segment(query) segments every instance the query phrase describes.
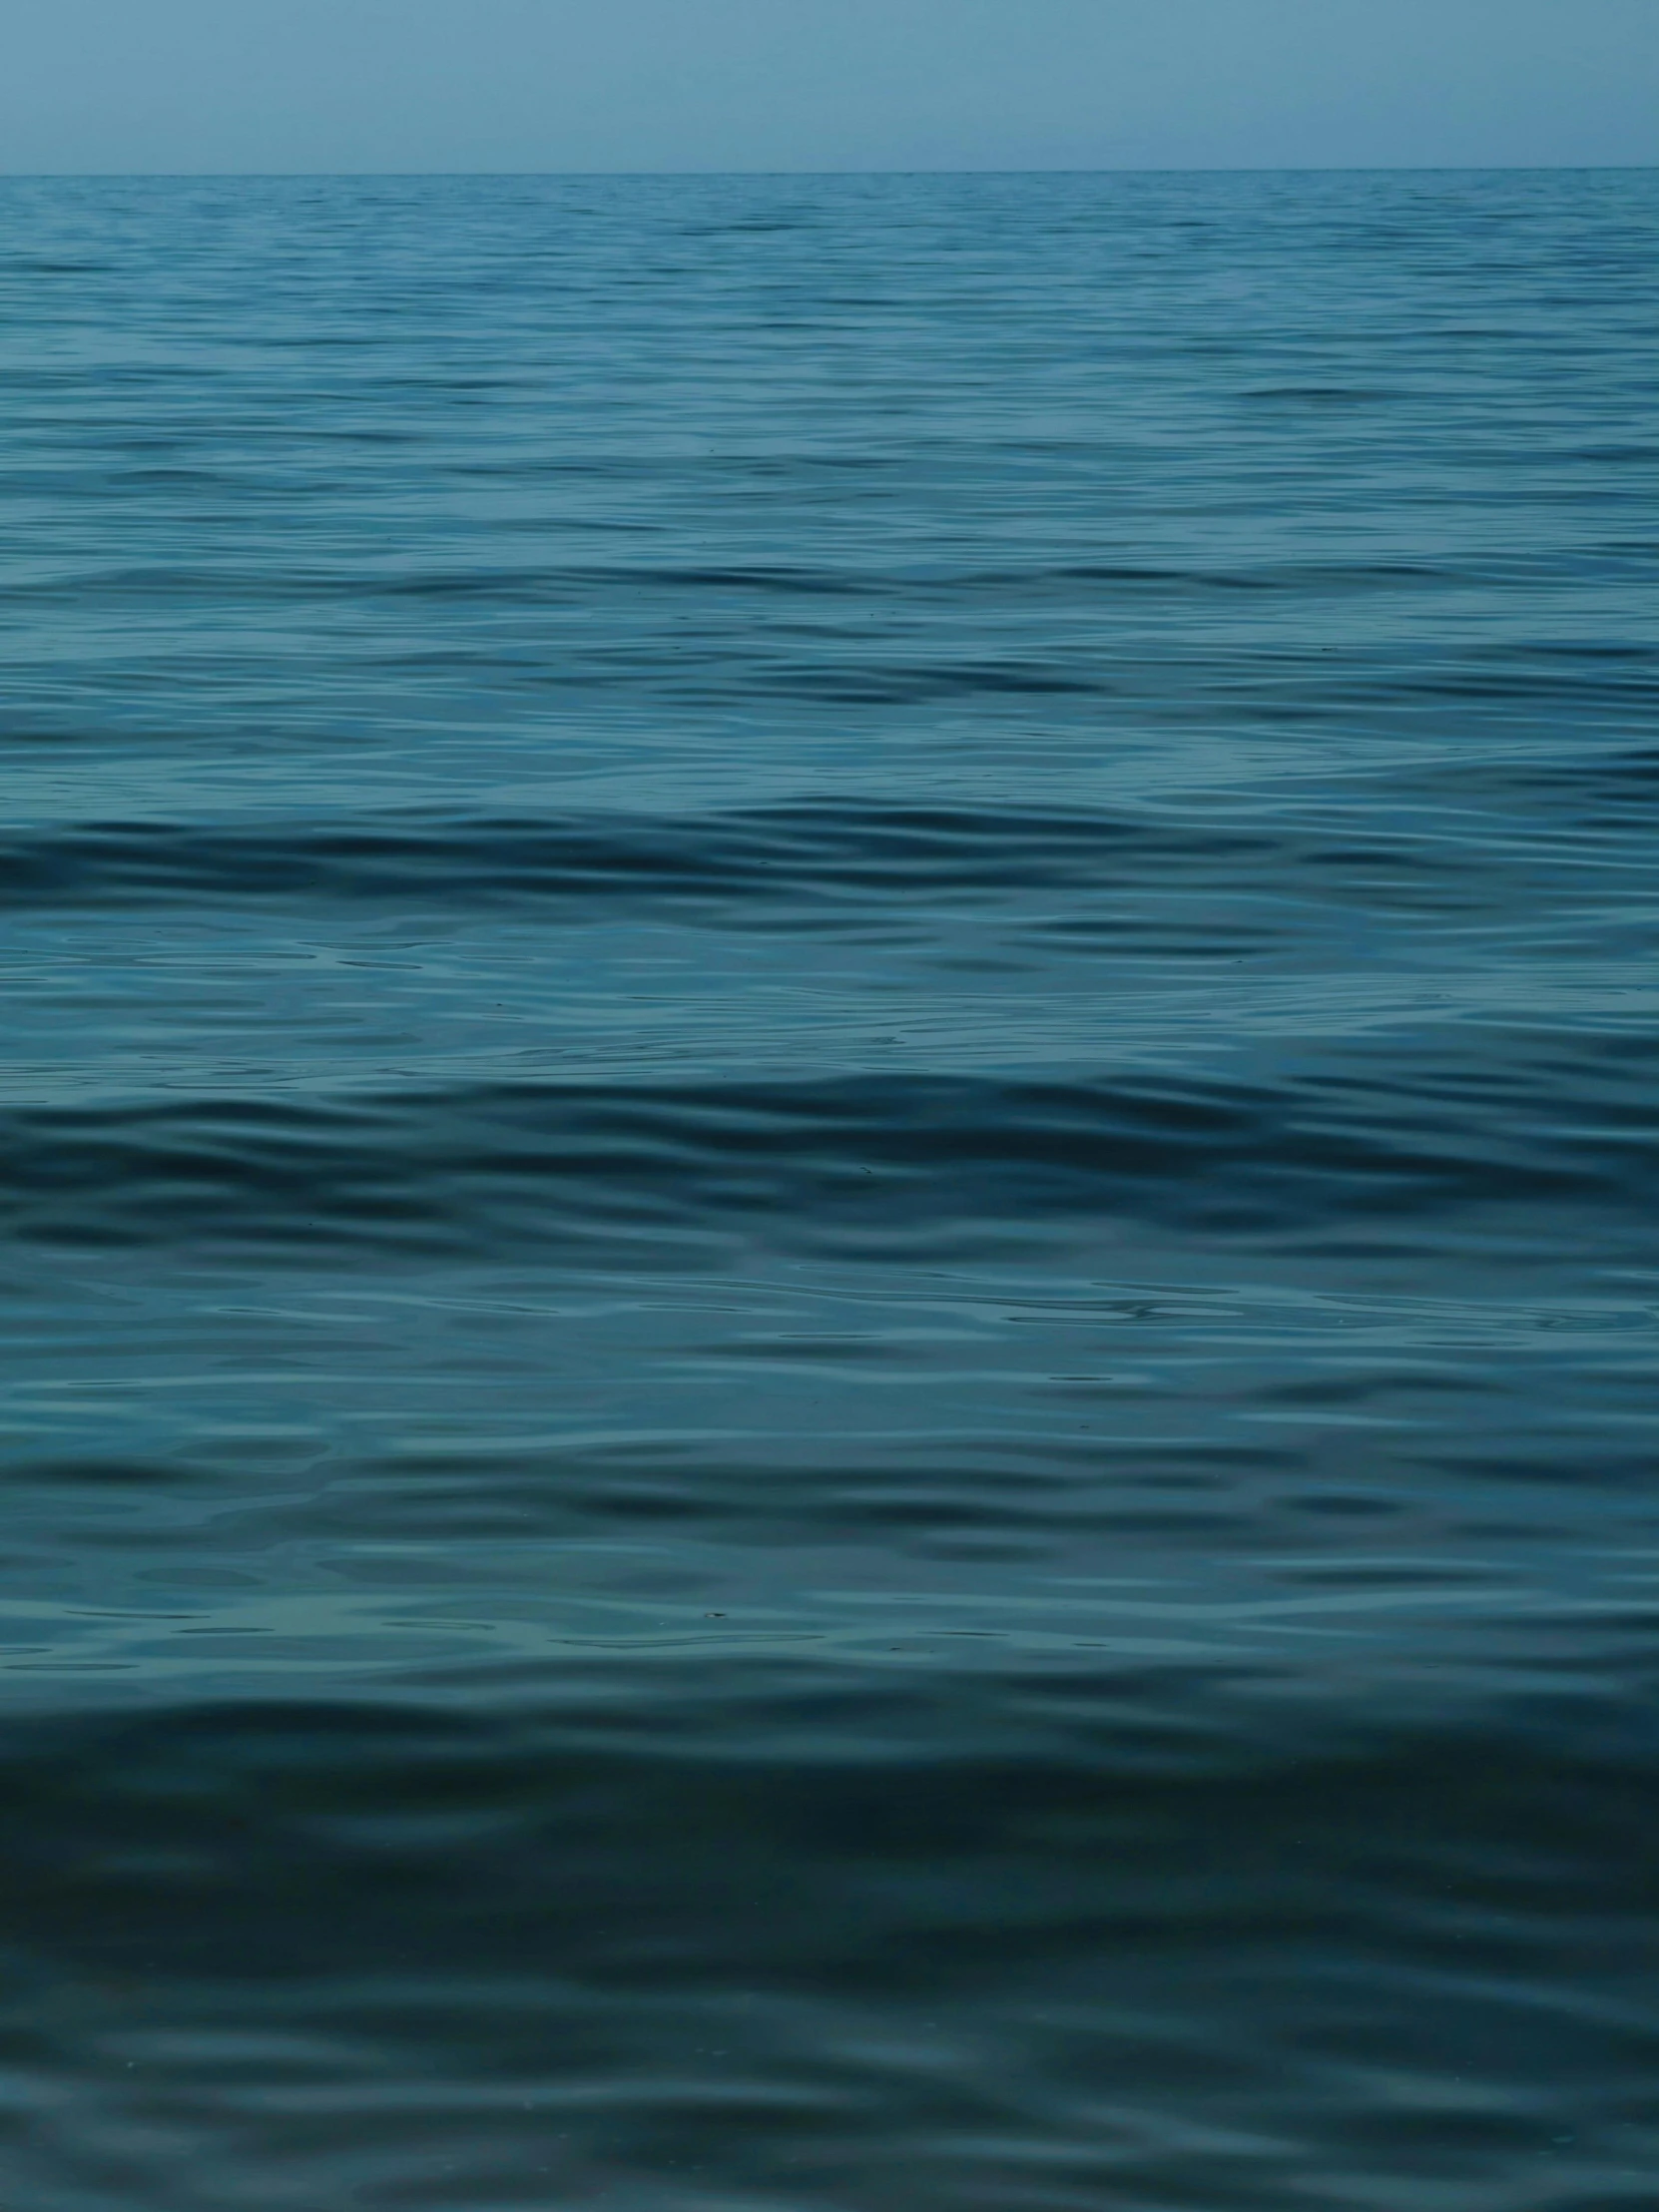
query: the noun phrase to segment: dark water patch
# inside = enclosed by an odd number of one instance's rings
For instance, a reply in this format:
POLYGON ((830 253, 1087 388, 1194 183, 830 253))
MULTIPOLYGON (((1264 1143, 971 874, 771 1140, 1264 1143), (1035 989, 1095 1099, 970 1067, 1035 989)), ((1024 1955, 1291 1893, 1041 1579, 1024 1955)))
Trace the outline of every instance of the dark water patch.
POLYGON ((472 820, 453 813, 246 823, 116 822, 14 833, 0 843, 0 899, 17 908, 267 900, 395 903, 445 909, 537 907, 631 911, 765 906, 774 926, 806 927, 850 904, 973 898, 1042 890, 1066 899, 1052 914, 1060 927, 1089 927, 1097 899, 1185 884, 1196 899, 1236 897, 1254 869, 1284 893, 1456 913, 1490 901, 1489 873, 1505 863, 1501 850, 1464 855, 1453 820, 1435 843, 1421 829, 1391 836, 1351 810, 1325 827, 1293 818, 1260 822, 1150 809, 1115 814, 888 804, 827 798, 819 803, 673 818, 636 815, 472 820))
POLYGON ((158 823, 98 826, 13 840, 0 854, 0 883, 11 897, 31 904, 253 897, 427 899, 464 905, 626 898, 636 909, 700 900, 761 900, 788 909, 850 896, 947 895, 1016 887, 1081 888, 1122 866, 1236 855, 1250 844, 1239 836, 1136 818, 827 803, 811 807, 757 809, 699 819, 614 818, 470 822, 450 815, 321 827, 311 822, 241 828, 158 823))
POLYGON ((1567 1204, 1600 1216, 1659 1197, 1659 1149, 1649 1108, 1657 1046, 1643 1035, 1539 1046, 1492 1031, 1475 1053, 1416 1051, 1405 1081, 1383 1060, 1310 1071, 1298 1083, 1242 1084, 1135 1080, 1047 1083, 900 1075, 699 1088, 536 1084, 345 1097, 327 1105, 235 1098, 9 1113, 0 1124, 0 1203, 12 1235, 50 1241, 224 1245, 504 1251, 664 1231, 719 1250, 735 1234, 808 1250, 826 1239, 873 1248, 936 1235, 1126 1218, 1181 1223, 1219 1237, 1293 1241, 1334 1227, 1485 1207, 1567 1204), (1575 1086, 1570 1116, 1556 1102, 1563 1075, 1575 1086))
MULTIPOLYGON (((1322 592, 1413 591, 1511 581, 1582 585, 1598 578, 1644 580, 1653 563, 1652 549, 1622 546, 1579 550, 1572 558, 1495 549, 1461 561, 1263 561, 1236 569, 1087 560, 1020 568, 930 564, 890 570, 807 568, 776 562, 755 566, 566 563, 521 567, 469 565, 404 572, 378 564, 372 569, 173 568, 155 564, 11 581, 6 597, 14 606, 68 604, 90 592, 112 607, 173 600, 246 604, 415 602, 484 606, 497 615, 523 608, 584 606, 596 596, 625 604, 635 595, 689 596, 701 615, 737 600, 851 601, 891 619, 907 611, 946 610, 982 601, 997 609, 1042 596, 1089 608, 1118 601, 1175 604, 1212 594, 1273 593, 1306 601, 1322 592)), ((82 489, 108 497, 112 488, 194 489, 225 494, 282 490, 281 484, 239 469, 137 465, 88 474, 82 489)), ((188 442, 127 437, 122 444, 133 453, 188 449, 188 442)), ((581 475, 585 465, 575 457, 537 470, 581 475)), ((75 480, 54 471, 50 487, 56 497, 73 490, 75 480)), ((19 474, 13 489, 42 489, 38 481, 19 474)), ((1573 645, 1555 650, 1595 654, 1595 645, 1573 645)))
POLYGON ((1653 2137, 1645 2093, 1659 2032, 1639 1955, 1653 1885, 1627 1813, 1649 1767, 1606 1697, 1579 1708, 1600 1744, 1568 1746, 1540 1715, 1365 1727, 1340 1747, 1225 1723, 1226 1678, 1184 1685, 1210 1724, 1170 1713, 1175 1674, 957 1689, 865 1685, 801 1667, 752 1671, 684 1663, 657 1676, 664 1726, 633 1740, 591 1692, 493 1722, 411 1702, 210 1707, 8 1733, 7 1922, 19 1995, 8 2043, 25 2080, 112 2101, 89 2143, 52 2116, 20 2147, 26 2180, 95 2163, 109 2131, 140 2201, 182 2168, 191 2205, 255 2157, 265 2181, 296 2199, 343 2164, 394 2198, 441 2177, 456 2198, 607 2186, 700 2205, 709 2161, 740 2191, 853 2190, 874 2206, 1057 2202, 1219 2187, 1249 2205, 1323 2175, 1345 2193, 1583 2172, 1604 2201, 1633 2203, 1653 2137), (1530 1987, 1589 1890, 1573 1990, 1530 1987), (903 2150, 901 2182, 869 2155, 874 2140, 903 2150), (1199 2146, 1182 2118, 1197 2094, 1207 2115, 1199 2146), (1391 2082, 1386 2129, 1375 2119, 1379 2074, 1391 2082))
POLYGON ((1421 780, 1421 788, 1430 793, 1443 792, 1503 814, 1541 820, 1546 825, 1645 834, 1659 802, 1659 749, 1639 747, 1621 751, 1524 756, 1476 762, 1465 768, 1449 768, 1421 780))
POLYGON ((719 1653, 634 1662, 627 1696, 615 1661, 489 1718, 422 1701, 201 1706, 9 1726, 3 1756, 11 1823, 4 1939, 23 1950, 47 1940, 88 1964, 136 1968, 162 1944, 173 1972, 203 1978, 445 1971, 434 1914, 467 1971, 507 1968, 520 1941, 559 1979, 590 1967, 678 1978, 660 1920, 715 1888, 746 1974, 813 1963, 842 1988, 978 1982, 994 1960, 1061 1969, 1075 1941, 1096 1956, 1137 1934, 1188 1949, 1243 1910, 1274 1932, 1433 1930, 1439 1876, 1454 1875, 1451 1916, 1490 1914, 1494 1955, 1525 1933, 1502 1918, 1560 1911, 1585 1866, 1597 1867, 1607 1930, 1651 1910, 1652 1873, 1625 1816, 1630 1789, 1652 1769, 1652 1741, 1635 1710, 1592 1685, 1562 1708, 1431 1722, 1380 1713, 1339 1745, 1274 1706, 1274 1665, 1046 1669, 1030 1675, 844 1674, 807 1659, 746 1661, 719 1653), (1053 1871, 1001 1925, 961 1889, 1004 1878, 1047 1847, 1053 1871), (199 1866, 203 1912, 193 1927, 170 1915, 166 1867, 179 1860, 199 1866), (828 1880, 859 1898, 844 1945, 811 1909, 814 1889, 828 1880), (388 1887, 343 1926, 333 1887, 358 1881, 364 1860, 384 1867, 388 1887), (1423 1895, 1389 1901, 1386 1878, 1409 1868, 1423 1895), (923 1924, 908 1936, 902 1880, 908 1868, 923 1924), (1237 1896, 1211 1886, 1223 1866, 1239 1881, 1237 1896), (570 1879, 549 1879, 569 1851, 570 1879))
POLYGON ((1252 400, 1287 401, 1326 404, 1375 404, 1405 395, 1384 387, 1356 387, 1309 385, 1256 386, 1241 395, 1252 400))

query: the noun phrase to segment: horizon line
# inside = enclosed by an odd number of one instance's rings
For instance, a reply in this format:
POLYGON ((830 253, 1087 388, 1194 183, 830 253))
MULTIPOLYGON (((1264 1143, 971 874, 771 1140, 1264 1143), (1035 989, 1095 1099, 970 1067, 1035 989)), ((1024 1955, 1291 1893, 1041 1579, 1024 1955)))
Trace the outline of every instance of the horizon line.
POLYGON ((62 169, 0 170, 0 182, 63 181, 185 181, 216 178, 231 181, 370 179, 404 180, 509 178, 538 179, 774 178, 832 179, 922 177, 1277 175, 1442 175, 1651 174, 1659 171, 1656 162, 1550 162, 1528 163, 1433 162, 1327 164, 1072 164, 818 168, 743 167, 428 169, 62 169))

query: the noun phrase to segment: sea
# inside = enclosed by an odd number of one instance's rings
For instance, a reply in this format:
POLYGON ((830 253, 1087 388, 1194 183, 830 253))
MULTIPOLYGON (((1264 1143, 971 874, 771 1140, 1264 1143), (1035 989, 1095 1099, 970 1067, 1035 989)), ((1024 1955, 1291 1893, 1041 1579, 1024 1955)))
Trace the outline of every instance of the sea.
POLYGON ((0 2205, 38 2212, 1643 2212, 1659 2180, 1659 171, 48 179, 0 183, 0 2205))

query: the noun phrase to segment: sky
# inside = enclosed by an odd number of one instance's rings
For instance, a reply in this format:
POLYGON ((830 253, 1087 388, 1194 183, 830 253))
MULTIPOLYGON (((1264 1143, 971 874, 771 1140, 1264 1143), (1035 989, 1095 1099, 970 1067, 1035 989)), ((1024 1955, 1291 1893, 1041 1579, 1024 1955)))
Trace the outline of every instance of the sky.
POLYGON ((452 172, 1554 166, 1659 164, 1659 0, 7 0, 0 54, 0 172, 13 173, 452 172))

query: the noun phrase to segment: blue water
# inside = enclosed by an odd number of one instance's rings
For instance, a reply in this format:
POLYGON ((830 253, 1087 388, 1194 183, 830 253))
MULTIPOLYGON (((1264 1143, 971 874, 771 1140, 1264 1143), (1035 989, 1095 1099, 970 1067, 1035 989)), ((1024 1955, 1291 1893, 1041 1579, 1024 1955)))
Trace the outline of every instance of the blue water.
POLYGON ((1658 1347, 1659 173, 22 182, 0 185, 4 995, 0 1291, 0 2194, 7 2212, 1636 2212, 1659 2188, 1656 1359, 1658 1347))

